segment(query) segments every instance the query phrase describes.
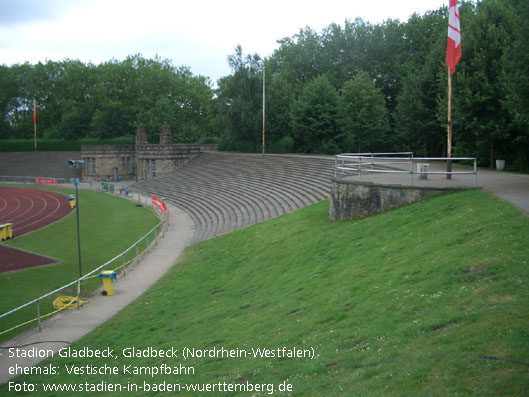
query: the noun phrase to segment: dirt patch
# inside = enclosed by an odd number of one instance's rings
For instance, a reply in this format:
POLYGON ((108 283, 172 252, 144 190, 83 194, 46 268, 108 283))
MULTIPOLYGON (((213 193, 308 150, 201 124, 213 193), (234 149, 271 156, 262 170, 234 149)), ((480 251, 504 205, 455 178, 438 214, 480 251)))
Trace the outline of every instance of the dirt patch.
POLYGON ((455 322, 451 322, 451 323, 444 324, 436 326, 427 331, 430 332, 435 332, 444 331, 456 328, 459 328, 459 324, 455 322))
POLYGON ((302 312, 302 310, 300 309, 296 309, 298 310, 295 310, 285 315, 285 317, 289 317, 294 316, 302 312))
POLYGON ((516 300, 516 296, 510 295, 502 295, 504 296, 497 295, 493 295, 488 297, 488 301, 492 303, 505 303, 510 302, 516 300))
POLYGON ((469 269, 465 269, 459 272, 460 275, 467 275, 481 272, 486 268, 483 266, 479 266, 469 269))

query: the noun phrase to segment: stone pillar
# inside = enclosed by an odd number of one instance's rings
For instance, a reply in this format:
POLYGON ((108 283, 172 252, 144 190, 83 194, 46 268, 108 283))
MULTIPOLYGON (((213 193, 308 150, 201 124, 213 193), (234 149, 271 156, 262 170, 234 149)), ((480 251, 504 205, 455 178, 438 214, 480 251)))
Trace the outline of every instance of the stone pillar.
POLYGON ((147 144, 147 139, 146 132, 145 128, 143 124, 140 124, 137 129, 136 132, 136 144, 147 144))
POLYGON ((170 128, 167 122, 164 122, 160 132, 160 144, 163 145, 168 145, 172 144, 172 137, 170 128))

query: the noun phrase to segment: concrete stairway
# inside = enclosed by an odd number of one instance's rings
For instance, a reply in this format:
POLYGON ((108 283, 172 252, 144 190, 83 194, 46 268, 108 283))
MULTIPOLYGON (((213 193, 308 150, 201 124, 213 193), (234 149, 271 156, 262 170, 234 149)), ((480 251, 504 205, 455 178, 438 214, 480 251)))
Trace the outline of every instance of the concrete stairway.
POLYGON ((261 155, 217 152, 204 152, 172 174, 159 177, 133 185, 131 188, 144 194, 164 197, 169 202, 187 212, 195 223, 194 243, 240 228, 275 217, 313 203, 329 198, 331 177, 334 169, 334 158, 301 156, 261 155))

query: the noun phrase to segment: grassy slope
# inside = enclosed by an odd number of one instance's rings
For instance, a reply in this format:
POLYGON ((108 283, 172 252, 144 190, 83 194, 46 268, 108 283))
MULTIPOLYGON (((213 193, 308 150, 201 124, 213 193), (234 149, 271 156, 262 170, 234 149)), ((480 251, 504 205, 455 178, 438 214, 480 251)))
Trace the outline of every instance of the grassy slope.
POLYGON ((196 376, 67 376, 62 366, 60 375, 24 377, 16 380, 36 382, 141 382, 145 379, 154 382, 272 382, 276 385, 286 380, 293 385, 295 395, 470 395, 523 395, 527 390, 529 367, 511 362, 478 358, 484 355, 529 362, 528 318, 529 282, 529 219, 510 205, 478 190, 432 198, 379 216, 345 222, 328 221, 328 202, 318 204, 273 220, 198 244, 186 250, 184 258, 154 287, 107 323, 77 342, 74 347, 104 348, 108 345, 118 351, 129 346, 158 348, 207 347, 245 348, 260 347, 314 347, 316 359, 194 359, 190 360, 142 358, 111 360, 53 359, 54 364, 135 365, 183 364, 196 366, 196 376))
MULTIPOLYGON (((79 277, 76 223, 75 211, 54 224, 37 231, 14 239, 4 243, 6 245, 58 259, 61 263, 8 273, 0 274, 0 313, 3 313, 54 289, 73 281, 79 277)), ((80 190, 80 214, 83 274, 99 266, 126 249, 159 222, 150 210, 136 207, 134 202, 117 197, 96 192, 80 190)), ((27 320, 35 315, 35 306, 0 320, 0 331, 27 320)), ((82 287, 86 292, 100 285, 100 280, 94 279, 83 283, 82 287)), ((49 301, 41 305, 41 315, 54 310, 49 301)), ((74 190, 53 190, 61 193, 74 194, 74 190)), ((4 339, 12 335, 7 334, 0 337, 4 339)))

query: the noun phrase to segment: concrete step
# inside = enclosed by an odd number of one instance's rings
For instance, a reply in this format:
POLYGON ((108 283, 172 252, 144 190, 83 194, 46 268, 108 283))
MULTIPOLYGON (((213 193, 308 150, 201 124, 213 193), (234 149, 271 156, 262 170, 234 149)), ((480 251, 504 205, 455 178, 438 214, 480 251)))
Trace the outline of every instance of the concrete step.
POLYGON ((330 193, 330 180, 334 171, 334 159, 304 156, 283 156, 214 152, 206 152, 199 155, 171 174, 159 177, 133 185, 132 189, 164 197, 171 203, 189 213, 195 224, 194 243, 286 213, 328 198, 330 193))

